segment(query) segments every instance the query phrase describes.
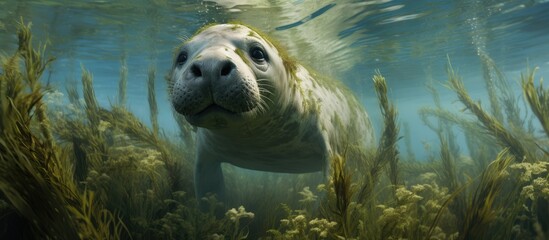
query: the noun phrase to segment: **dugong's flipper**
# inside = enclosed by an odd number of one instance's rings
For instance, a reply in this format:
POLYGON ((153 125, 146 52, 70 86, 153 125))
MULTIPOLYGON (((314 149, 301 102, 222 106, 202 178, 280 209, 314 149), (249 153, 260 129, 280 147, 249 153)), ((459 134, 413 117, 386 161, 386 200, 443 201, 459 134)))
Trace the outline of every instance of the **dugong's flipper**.
MULTIPOLYGON (((197 162, 196 162, 194 175, 195 181, 195 190, 197 198, 202 202, 201 198, 205 197, 207 193, 215 194, 217 199, 221 201, 225 200, 224 180, 220 161, 214 159, 210 152, 209 154, 207 149, 200 149, 199 147, 197 154, 197 162)), ((201 204, 204 208, 203 204, 201 204)))

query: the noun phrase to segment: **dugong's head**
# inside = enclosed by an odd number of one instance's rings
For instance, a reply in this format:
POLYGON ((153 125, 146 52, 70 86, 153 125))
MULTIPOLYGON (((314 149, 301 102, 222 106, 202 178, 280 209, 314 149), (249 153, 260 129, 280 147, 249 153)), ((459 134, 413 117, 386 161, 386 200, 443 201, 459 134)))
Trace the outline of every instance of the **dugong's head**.
POLYGON ((171 91, 171 99, 173 106, 177 112, 185 116, 188 122, 196 126, 213 129, 226 128, 246 125, 269 112, 275 102, 279 102, 280 92, 288 91, 288 72, 284 66, 288 65, 274 45, 256 32, 245 26, 234 24, 222 24, 206 27, 201 30, 180 47, 174 61, 171 77, 172 86, 171 91))

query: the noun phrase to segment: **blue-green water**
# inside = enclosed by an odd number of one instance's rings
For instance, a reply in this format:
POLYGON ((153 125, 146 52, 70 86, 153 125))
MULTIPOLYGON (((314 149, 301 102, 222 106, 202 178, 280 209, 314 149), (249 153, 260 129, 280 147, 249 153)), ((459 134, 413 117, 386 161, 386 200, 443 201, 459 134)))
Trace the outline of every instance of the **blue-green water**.
MULTIPOLYGON (((383 0, 363 1, 249 0, 185 1, 27 1, 1 0, 0 5, 0 54, 7 57, 17 49, 16 22, 31 22, 35 42, 47 43, 46 55, 57 58, 45 71, 42 81, 65 93, 65 86, 75 82, 81 90, 82 67, 93 73, 95 93, 100 104, 107 109, 118 101, 118 83, 123 65, 128 69, 127 107, 144 122, 150 125, 147 86, 148 68, 156 68, 156 91, 162 135, 129 130, 122 128, 112 116, 121 116, 105 110, 97 127, 92 125, 93 115, 64 121, 82 124, 63 129, 63 123, 52 122, 59 145, 73 151, 74 156, 65 153, 64 168, 74 167, 75 186, 79 194, 96 191, 98 205, 121 217, 135 239, 149 239, 155 236, 193 236, 197 240, 223 233, 228 239, 233 226, 230 218, 240 204, 257 214, 249 228, 236 225, 233 239, 250 229, 251 238, 269 235, 266 230, 290 231, 287 221, 308 217, 310 230, 307 236, 312 239, 319 237, 312 229, 317 216, 338 222, 330 237, 341 236, 350 230, 340 226, 346 224, 334 208, 334 200, 346 191, 334 191, 334 177, 324 185, 309 186, 305 175, 263 175, 245 174, 228 166, 228 188, 232 188, 236 204, 221 207, 221 217, 199 211, 194 198, 190 149, 178 149, 180 141, 166 142, 178 136, 179 129, 173 117, 165 78, 173 64, 174 49, 204 24, 215 22, 241 22, 266 32, 281 43, 295 59, 321 73, 343 82, 359 97, 371 115, 378 137, 383 125, 371 77, 379 70, 388 80, 390 100, 396 104, 399 123, 409 125, 409 134, 403 124, 398 141, 401 160, 398 171, 402 180, 392 182, 390 168, 376 169, 371 156, 361 158, 360 166, 349 164, 351 194, 348 212, 353 213, 350 235, 385 239, 379 236, 396 236, 421 240, 431 223, 445 233, 438 238, 469 239, 477 232, 512 239, 548 235, 547 137, 522 96, 519 76, 529 67, 539 67, 537 76, 549 76, 549 0, 484 1, 479 0, 433 1, 426 0, 410 1, 383 0), (490 101, 486 84, 487 79, 494 81, 500 102, 515 98, 520 125, 511 121, 513 111, 501 106, 503 126, 523 145, 525 154, 517 157, 508 168, 500 158, 492 164, 497 152, 510 145, 494 129, 478 127, 483 124, 459 103, 456 93, 447 88, 447 68, 449 61, 462 78, 470 95, 490 113, 490 101), (461 115, 452 126, 454 135, 440 135, 457 138, 458 148, 450 147, 452 161, 442 156, 439 136, 422 122, 417 110, 437 104, 427 87, 430 82, 439 91, 441 107, 461 115), (413 162, 407 152, 406 140, 410 141, 417 160, 433 160, 413 162), (103 141, 99 147, 78 136, 92 136, 103 141), (372 194, 359 197, 357 191, 369 188, 372 194), (96 132, 77 132, 78 127, 88 127, 96 132), (382 232, 403 225, 405 230, 382 232), (468 130, 471 138, 465 139, 462 129, 468 130), (370 177, 379 179, 370 186, 370 177), (281 202, 289 205, 288 209, 279 206, 281 202), (476 214, 479 209, 487 209, 483 214, 476 214), (455 164, 449 168, 444 159, 455 164), (481 178, 484 172, 493 178, 481 178), (485 220, 493 225, 477 224, 485 220), (99 155, 102 162, 92 162, 99 155), (521 157, 531 157, 522 164, 521 157)), ((2 227, 25 226, 33 230, 49 224, 29 217, 26 206, 15 201, 22 191, 27 199, 34 199, 21 180, 26 175, 18 175, 9 180, 2 178, 0 204, 2 227), (20 187, 20 192, 4 190, 11 186, 20 187), (24 218, 21 223, 9 221, 24 218)), ((79 206, 82 196, 61 199, 62 207, 79 206)), ((6 149, 0 144, 1 163, 10 163, 6 149)), ((41 189, 56 186, 51 178, 41 189)), ((12 169, 0 165, 1 173, 9 173, 12 169)), ((57 103, 63 106, 69 100, 60 98, 57 103)), ((51 209, 30 206, 46 213, 51 209)), ((41 232, 32 232, 28 235, 38 236, 41 232)))
MULTIPOLYGON (((277 37, 296 58, 318 70, 335 76, 351 86, 364 100, 375 120, 377 109, 370 79, 377 68, 386 76, 403 121, 408 121, 413 126, 420 124, 416 111, 419 106, 431 101, 424 87, 426 80, 444 81, 447 55, 463 76, 475 97, 482 98, 485 94, 478 52, 485 51, 507 75, 515 88, 519 73, 527 66, 541 66, 540 76, 546 72, 549 65, 549 29, 545 25, 549 20, 549 3, 528 0, 500 1, 465 0, 461 1, 392 1, 388 0, 368 1, 265 1, 258 0, 238 1, 223 0, 213 1, 19 1, 3 0, 0 5, 0 49, 7 53, 15 48, 14 24, 20 17, 33 23, 35 39, 49 42, 48 53, 57 59, 47 75, 51 82, 62 87, 67 81, 80 78, 81 64, 94 73, 96 90, 100 103, 107 105, 115 99, 120 66, 123 60, 127 61, 129 73, 128 96, 130 109, 145 120, 148 115, 146 104, 146 76, 149 65, 156 66, 159 74, 157 86, 160 100, 160 122, 167 129, 175 128, 169 109, 163 76, 170 69, 173 49, 180 43, 180 38, 188 37, 204 23, 236 21, 252 25, 277 37)), ((419 140, 413 144, 417 151, 422 151, 421 141, 431 141, 433 137, 413 127, 411 132, 419 140)), ((443 101, 450 107, 455 98, 438 85, 444 93, 443 101)))
MULTIPOLYGON (((544 1, 476 1, 472 0, 454 1, 392 1, 388 0, 368 1, 265 1, 258 0, 238 1, 223 0, 213 1, 8 1, 0 2, 0 49, 7 54, 15 48, 15 23, 20 18, 32 22, 36 40, 48 42, 48 54, 57 58, 46 76, 50 82, 62 89, 67 82, 79 79, 82 65, 94 74, 96 93, 101 104, 108 105, 116 99, 117 85, 121 63, 126 60, 129 72, 128 103, 131 110, 147 122, 146 81, 147 68, 152 65, 158 69, 157 87, 160 105, 160 123, 168 132, 175 128, 171 115, 163 78, 171 66, 173 49, 184 39, 205 23, 234 21, 246 23, 273 35, 285 46, 295 58, 319 71, 332 75, 349 85, 363 100, 374 120, 379 118, 371 77, 377 68, 388 78, 392 96, 400 111, 400 119, 412 125, 413 147, 421 155, 423 143, 437 140, 421 126, 416 110, 432 101, 424 86, 427 81, 442 82, 446 80, 445 68, 449 57, 476 99, 486 99, 479 53, 488 54, 506 75, 512 87, 518 90, 517 79, 526 66, 540 66, 540 76, 546 75, 549 64, 549 29, 545 25, 549 20, 549 4, 544 1)), ((437 83, 443 97, 443 105, 456 110, 455 96, 437 83)))

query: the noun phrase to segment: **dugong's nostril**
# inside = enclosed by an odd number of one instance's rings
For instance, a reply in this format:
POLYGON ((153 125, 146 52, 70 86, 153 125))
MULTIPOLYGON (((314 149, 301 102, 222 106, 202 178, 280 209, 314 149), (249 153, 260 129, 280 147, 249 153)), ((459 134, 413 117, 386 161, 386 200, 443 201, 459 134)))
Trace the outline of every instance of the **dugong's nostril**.
POLYGON ((200 67, 195 64, 194 63, 191 67, 191 71, 194 76, 197 77, 201 77, 202 75, 202 73, 200 67))
POLYGON ((226 61, 228 62, 224 62, 220 73, 221 76, 226 76, 230 74, 231 72, 235 67, 235 66, 232 62, 226 61))

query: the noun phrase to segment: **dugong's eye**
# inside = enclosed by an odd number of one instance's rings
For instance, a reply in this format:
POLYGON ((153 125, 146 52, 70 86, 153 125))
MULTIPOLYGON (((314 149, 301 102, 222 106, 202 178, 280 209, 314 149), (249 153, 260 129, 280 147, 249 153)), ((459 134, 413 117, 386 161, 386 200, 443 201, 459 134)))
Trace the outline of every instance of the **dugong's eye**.
POLYGON ((182 52, 181 51, 177 57, 176 62, 177 67, 182 65, 186 62, 187 58, 187 53, 183 51, 182 52))
POLYGON ((258 62, 262 62, 266 60, 266 55, 262 49, 258 47, 253 47, 255 48, 250 49, 250 55, 254 61, 258 62))

